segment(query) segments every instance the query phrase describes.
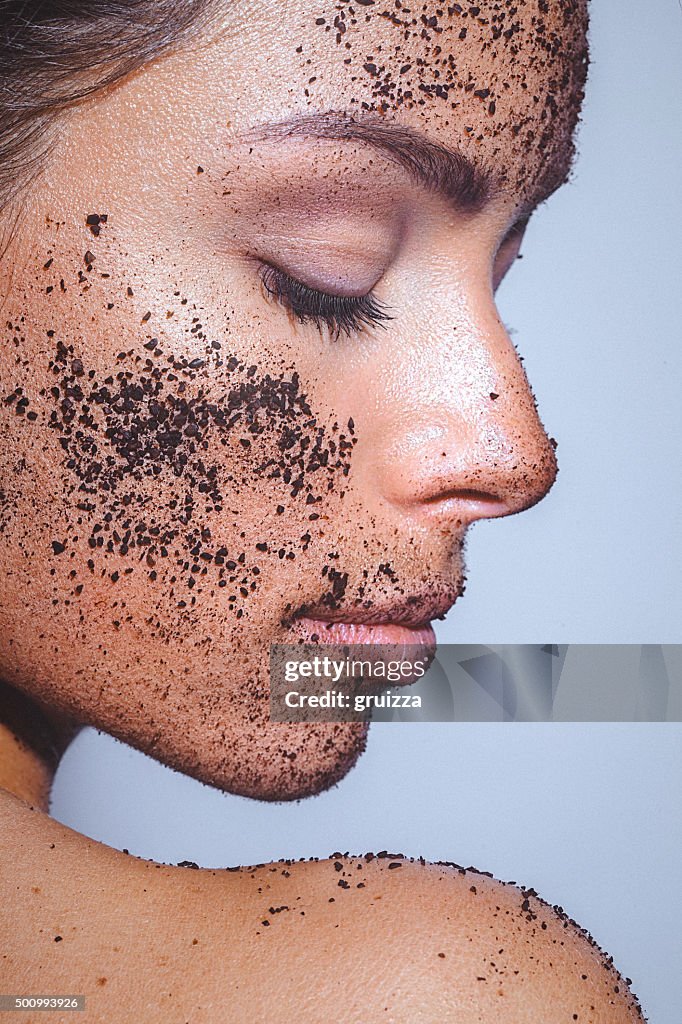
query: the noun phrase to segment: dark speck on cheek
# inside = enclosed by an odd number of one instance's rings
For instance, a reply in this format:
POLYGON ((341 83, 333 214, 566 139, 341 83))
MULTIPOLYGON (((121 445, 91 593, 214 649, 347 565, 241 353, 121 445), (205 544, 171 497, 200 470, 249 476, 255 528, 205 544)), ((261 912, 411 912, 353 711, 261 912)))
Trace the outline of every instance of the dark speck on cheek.
MULTIPOLYGON (((243 603, 258 587, 262 570, 254 561, 255 552, 285 561, 296 559, 294 545, 306 551, 312 536, 306 531, 296 543, 256 541, 250 551, 245 538, 214 536, 215 525, 225 508, 244 488, 265 487, 273 496, 272 511, 283 516, 290 502, 296 503, 309 521, 319 518, 317 510, 349 472, 351 453, 356 442, 353 419, 344 433, 336 423, 323 425, 313 411, 296 372, 269 373, 222 351, 223 343, 206 341, 205 355, 191 358, 166 353, 157 337, 121 350, 109 374, 89 368, 85 358, 50 329, 47 334, 55 349, 48 365, 49 385, 40 389, 44 423, 56 440, 62 463, 62 487, 68 510, 63 532, 51 541, 51 555, 68 561, 85 545, 89 574, 101 569, 112 585, 139 569, 154 583, 163 567, 178 609, 191 607, 205 582, 227 589, 227 608, 240 616, 243 603), (115 565, 105 569, 106 559, 115 559, 115 565)), ((30 403, 23 386, 4 396, 4 404, 23 416, 30 403)), ((341 598, 346 580, 332 571, 330 598, 341 598)), ((78 581, 76 595, 83 593, 83 583, 78 581)))

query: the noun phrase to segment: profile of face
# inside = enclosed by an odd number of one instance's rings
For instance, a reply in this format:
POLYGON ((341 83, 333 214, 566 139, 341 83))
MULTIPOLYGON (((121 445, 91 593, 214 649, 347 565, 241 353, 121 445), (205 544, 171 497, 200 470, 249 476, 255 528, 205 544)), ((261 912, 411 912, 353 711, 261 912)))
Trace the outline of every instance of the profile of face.
POLYGON ((405 640, 448 609, 463 589, 462 546, 466 528, 477 519, 516 513, 541 499, 553 482, 557 465, 522 368, 495 308, 494 291, 516 257, 529 213, 567 176, 585 72, 585 14, 583 4, 483 2, 478 6, 296 0, 286 4, 234 2, 201 36, 68 112, 40 177, 25 194, 0 271, 3 299, 0 357, 0 570, 0 677, 51 707, 105 730, 179 769, 230 791, 268 799, 294 798, 319 791, 343 777, 365 747, 364 725, 281 725, 268 721, 269 644, 325 637, 367 622, 405 640))

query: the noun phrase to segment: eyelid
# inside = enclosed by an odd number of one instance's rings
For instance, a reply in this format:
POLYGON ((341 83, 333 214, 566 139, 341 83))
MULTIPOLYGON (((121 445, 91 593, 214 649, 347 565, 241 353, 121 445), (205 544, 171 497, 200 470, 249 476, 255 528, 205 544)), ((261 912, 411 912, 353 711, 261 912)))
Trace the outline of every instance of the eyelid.
POLYGON ((302 323, 313 321, 319 328, 326 324, 333 338, 337 339, 343 333, 348 336, 352 333, 357 333, 367 326, 385 326, 385 321, 393 319, 382 303, 374 294, 372 289, 361 295, 352 296, 323 291, 297 279, 274 264, 261 260, 259 275, 266 292, 282 305, 302 323))
POLYGON ((331 284, 317 282, 313 283, 295 271, 286 269, 273 260, 265 258, 257 258, 261 268, 261 278, 268 270, 299 287, 328 298, 335 299, 359 300, 370 296, 383 276, 383 272, 363 289, 350 291, 344 290, 340 284, 337 291, 331 284))
POLYGON ((391 264, 393 256, 382 249, 381 254, 368 246, 360 252, 343 245, 330 246, 309 234, 308 238, 279 240, 271 237, 264 244, 254 245, 248 258, 260 265, 269 265, 292 279, 314 290, 328 294, 358 297, 369 293, 379 282, 391 264))

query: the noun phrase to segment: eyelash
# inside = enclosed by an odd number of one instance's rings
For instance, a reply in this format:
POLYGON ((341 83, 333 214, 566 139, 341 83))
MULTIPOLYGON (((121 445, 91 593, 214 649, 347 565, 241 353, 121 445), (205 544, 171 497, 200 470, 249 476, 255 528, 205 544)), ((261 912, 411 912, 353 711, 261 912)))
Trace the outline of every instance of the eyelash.
POLYGON ((280 269, 270 264, 264 264, 260 272, 261 279, 267 294, 293 314, 301 323, 312 322, 320 329, 326 327, 335 341, 343 334, 347 336, 361 331, 368 326, 385 326, 385 322, 394 319, 371 291, 364 296, 344 296, 331 294, 312 288, 293 278, 280 269))

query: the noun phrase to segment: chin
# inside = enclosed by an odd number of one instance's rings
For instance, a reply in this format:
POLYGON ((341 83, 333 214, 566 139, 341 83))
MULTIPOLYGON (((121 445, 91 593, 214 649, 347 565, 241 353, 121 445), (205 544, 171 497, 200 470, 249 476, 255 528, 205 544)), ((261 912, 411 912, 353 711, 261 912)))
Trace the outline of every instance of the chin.
POLYGON ((160 737, 154 744, 134 743, 146 753, 170 767, 213 787, 233 794, 269 802, 294 801, 317 795, 333 787, 345 777, 365 750, 369 725, 364 723, 287 724, 270 723, 245 735, 242 729, 226 730, 220 744, 211 742, 205 733, 197 747, 174 744, 167 748, 160 737))

